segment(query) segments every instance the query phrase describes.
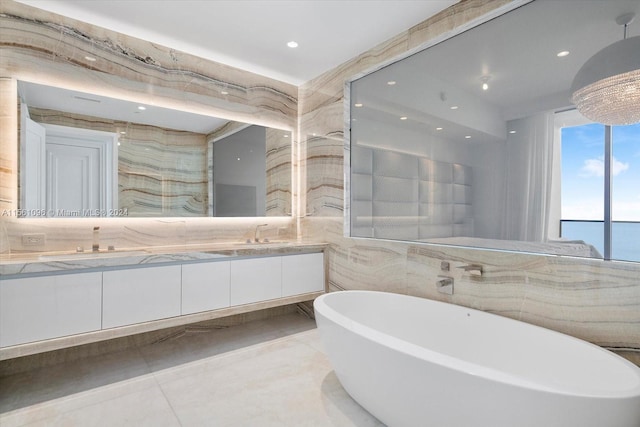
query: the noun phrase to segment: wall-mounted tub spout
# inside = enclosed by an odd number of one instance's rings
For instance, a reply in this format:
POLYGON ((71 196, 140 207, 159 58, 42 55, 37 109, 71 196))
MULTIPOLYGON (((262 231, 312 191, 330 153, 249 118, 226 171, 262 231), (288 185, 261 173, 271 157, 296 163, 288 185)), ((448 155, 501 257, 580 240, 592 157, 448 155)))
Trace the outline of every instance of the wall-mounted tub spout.
POLYGON ((453 293, 453 287, 454 279, 450 277, 442 276, 438 276, 438 281, 437 279, 436 285, 438 292, 443 293, 448 295, 452 295, 453 293))

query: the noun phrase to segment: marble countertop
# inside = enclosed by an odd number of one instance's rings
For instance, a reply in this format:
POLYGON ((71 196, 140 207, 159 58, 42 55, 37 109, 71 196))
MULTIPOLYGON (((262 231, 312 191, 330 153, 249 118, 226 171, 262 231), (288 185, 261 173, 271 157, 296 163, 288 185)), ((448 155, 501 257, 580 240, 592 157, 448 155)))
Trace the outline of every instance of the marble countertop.
POLYGON ((167 263, 182 263, 202 261, 233 257, 255 257, 320 252, 324 250, 327 244, 315 242, 284 241, 264 243, 243 243, 227 242, 204 244, 161 246, 142 248, 122 248, 114 250, 102 250, 98 253, 69 251, 24 253, 5 255, 0 256, 0 278, 12 278, 23 275, 38 275, 46 273, 61 273, 89 269, 94 270, 167 263))

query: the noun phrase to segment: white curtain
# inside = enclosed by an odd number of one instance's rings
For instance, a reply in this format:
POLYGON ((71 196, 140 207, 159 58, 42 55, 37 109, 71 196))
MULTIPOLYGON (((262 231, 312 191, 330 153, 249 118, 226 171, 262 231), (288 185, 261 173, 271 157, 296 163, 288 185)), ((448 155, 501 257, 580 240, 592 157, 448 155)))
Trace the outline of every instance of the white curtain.
POLYGON ((506 146, 507 170, 505 188, 505 201, 502 234, 502 239, 542 242, 546 241, 550 215, 551 181, 553 161, 553 151, 554 117, 553 113, 542 113, 527 118, 515 120, 508 123, 508 129, 516 133, 509 133, 506 146))

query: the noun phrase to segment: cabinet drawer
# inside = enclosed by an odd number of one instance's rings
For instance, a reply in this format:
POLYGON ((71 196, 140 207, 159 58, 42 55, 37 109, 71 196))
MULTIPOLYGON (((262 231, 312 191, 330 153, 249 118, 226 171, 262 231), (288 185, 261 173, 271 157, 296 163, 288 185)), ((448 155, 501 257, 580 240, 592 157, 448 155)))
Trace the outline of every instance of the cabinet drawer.
POLYGON ((190 264, 184 264, 182 267, 182 315, 228 307, 230 304, 230 261, 220 261, 218 262, 213 262, 190 264))
POLYGON ((166 266, 107 271, 103 272, 103 329, 166 318, 180 315, 181 307, 181 265, 172 266, 166 266))
POLYGON ((230 301, 231 305, 240 305, 255 302, 280 298, 282 294, 281 287, 281 257, 268 257, 266 258, 260 258, 232 261, 231 266, 231 278, 230 301))
POLYGON ((312 292, 324 291, 325 287, 324 270, 324 258, 323 253, 306 254, 286 256, 282 256, 282 295, 283 297, 312 292))
POLYGON ((102 273, 95 272, 14 279, 0 281, 0 347, 9 346, 97 330, 101 329, 101 307, 102 273))

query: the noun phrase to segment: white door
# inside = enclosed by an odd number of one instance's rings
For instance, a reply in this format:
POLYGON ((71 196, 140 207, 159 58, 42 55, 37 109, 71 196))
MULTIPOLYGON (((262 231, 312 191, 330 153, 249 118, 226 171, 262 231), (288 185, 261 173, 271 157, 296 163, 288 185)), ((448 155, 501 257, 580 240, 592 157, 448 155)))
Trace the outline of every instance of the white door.
POLYGON ((83 216, 89 212, 100 212, 101 208, 100 201, 101 197, 100 176, 100 150, 96 147, 92 147, 57 141, 54 136, 46 143, 47 163, 47 211, 53 216, 83 216))
POLYGON ((46 208, 49 216, 106 216, 113 207, 117 205, 116 193, 114 190, 117 171, 117 140, 113 134, 59 126, 45 125, 47 131, 46 144, 46 208))

